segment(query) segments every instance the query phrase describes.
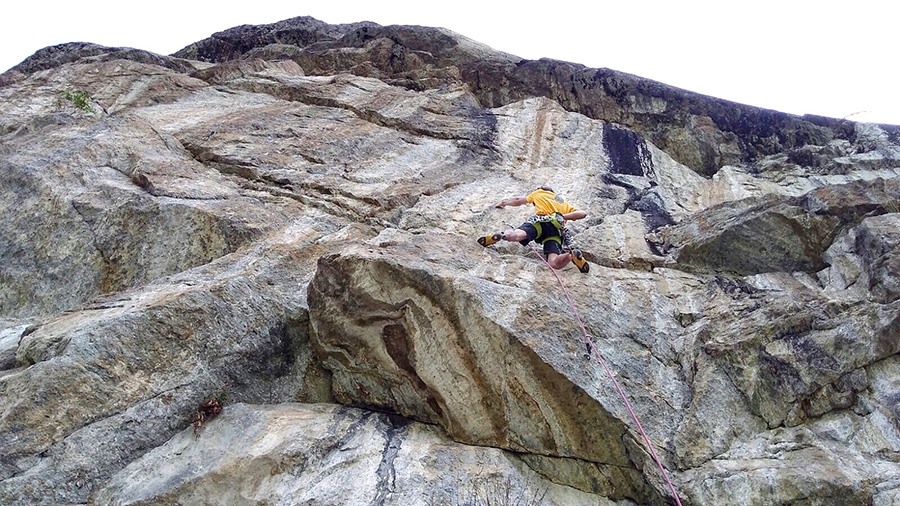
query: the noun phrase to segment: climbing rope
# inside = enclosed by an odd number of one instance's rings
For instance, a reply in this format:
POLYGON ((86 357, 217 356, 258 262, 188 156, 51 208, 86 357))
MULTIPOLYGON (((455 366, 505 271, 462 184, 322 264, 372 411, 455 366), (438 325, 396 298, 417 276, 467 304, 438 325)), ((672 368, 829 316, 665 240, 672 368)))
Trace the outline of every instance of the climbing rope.
POLYGON ((593 341, 587 332, 580 316, 568 291, 557 272, 547 260, 529 243, 530 250, 548 267, 555 277, 572 310, 573 314, 586 341, 611 380, 623 401, 635 424, 639 430, 648 448, 651 455, 658 467, 667 485, 678 506, 682 506, 678 495, 673 484, 668 475, 656 452, 623 390, 602 357, 593 341))

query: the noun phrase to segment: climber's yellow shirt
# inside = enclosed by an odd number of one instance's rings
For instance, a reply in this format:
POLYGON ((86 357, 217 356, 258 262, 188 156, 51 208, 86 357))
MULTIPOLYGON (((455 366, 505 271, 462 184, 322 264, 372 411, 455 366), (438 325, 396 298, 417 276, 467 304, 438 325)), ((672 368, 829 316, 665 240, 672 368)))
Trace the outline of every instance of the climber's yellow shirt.
POLYGON ((535 213, 539 215, 549 215, 555 212, 565 214, 576 211, 576 208, 561 199, 557 200, 557 196, 552 192, 542 189, 538 189, 528 195, 525 200, 529 203, 534 204, 535 208, 535 213))

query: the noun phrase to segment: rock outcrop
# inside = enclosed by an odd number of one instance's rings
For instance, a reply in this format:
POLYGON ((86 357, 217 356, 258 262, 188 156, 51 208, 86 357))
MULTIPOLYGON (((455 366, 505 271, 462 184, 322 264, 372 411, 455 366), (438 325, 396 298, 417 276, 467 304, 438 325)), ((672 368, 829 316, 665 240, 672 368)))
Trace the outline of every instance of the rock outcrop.
POLYGON ((47 47, 0 78, 0 351, 0 504, 672 504, 675 500, 603 365, 588 354, 573 311, 628 398, 683 504, 900 504, 900 148, 898 127, 783 114, 705 97, 626 74, 549 60, 525 61, 441 29, 360 23, 334 26, 304 17, 269 25, 234 27, 168 56, 83 43, 47 47), (498 200, 549 184, 589 215, 569 225, 593 266, 587 276, 570 266, 560 273, 574 306, 533 251, 508 242, 482 249, 473 238, 523 221, 528 209, 493 207, 498 200), (225 405, 221 413, 197 414, 211 398, 225 405))
MULTIPOLYGON (((821 162, 807 146, 825 146, 836 140, 849 141, 857 152, 860 148, 853 122, 816 116, 798 117, 696 94, 610 69, 592 69, 572 63, 546 59, 531 61, 501 53, 447 30, 413 26, 325 25, 313 19, 302 17, 262 26, 233 28, 182 49, 173 56, 219 62, 264 54, 271 58, 297 60, 309 74, 324 75, 347 72, 418 90, 464 82, 485 107, 498 107, 536 96, 548 97, 571 111, 631 128, 687 166, 709 176, 724 165, 753 161, 770 154, 789 153, 796 157, 810 156, 821 162)), ((886 126, 895 142, 900 129, 886 126)))

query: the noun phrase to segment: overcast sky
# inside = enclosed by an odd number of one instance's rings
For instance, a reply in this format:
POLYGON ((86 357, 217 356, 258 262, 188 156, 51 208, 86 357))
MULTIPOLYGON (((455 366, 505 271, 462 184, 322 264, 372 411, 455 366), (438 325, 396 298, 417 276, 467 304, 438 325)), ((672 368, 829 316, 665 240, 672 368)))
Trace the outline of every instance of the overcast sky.
POLYGON ((265 24, 305 14, 332 24, 369 20, 383 25, 410 24, 445 27, 504 52, 531 59, 547 57, 598 67, 607 67, 712 96, 796 114, 806 113, 864 121, 900 124, 900 102, 897 98, 899 1, 895 0, 813 1, 800 0, 708 1, 651 0, 502 2, 459 0, 378 1, 306 0, 280 1, 254 0, 245 2, 172 0, 137 2, 84 0, 56 1, 14 0, 4 7, 0 25, 0 72, 13 67, 39 49, 54 44, 77 41, 138 48, 167 55, 219 31, 242 24, 265 24))

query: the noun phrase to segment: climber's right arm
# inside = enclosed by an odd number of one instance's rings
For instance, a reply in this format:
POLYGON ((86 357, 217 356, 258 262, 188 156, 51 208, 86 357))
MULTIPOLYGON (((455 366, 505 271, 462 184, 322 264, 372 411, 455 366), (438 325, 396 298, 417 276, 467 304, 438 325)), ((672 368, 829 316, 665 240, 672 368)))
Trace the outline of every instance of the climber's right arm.
POLYGON ((512 198, 506 199, 502 201, 494 207, 501 208, 501 209, 507 206, 518 206, 525 205, 527 202, 526 197, 514 197, 512 198))

